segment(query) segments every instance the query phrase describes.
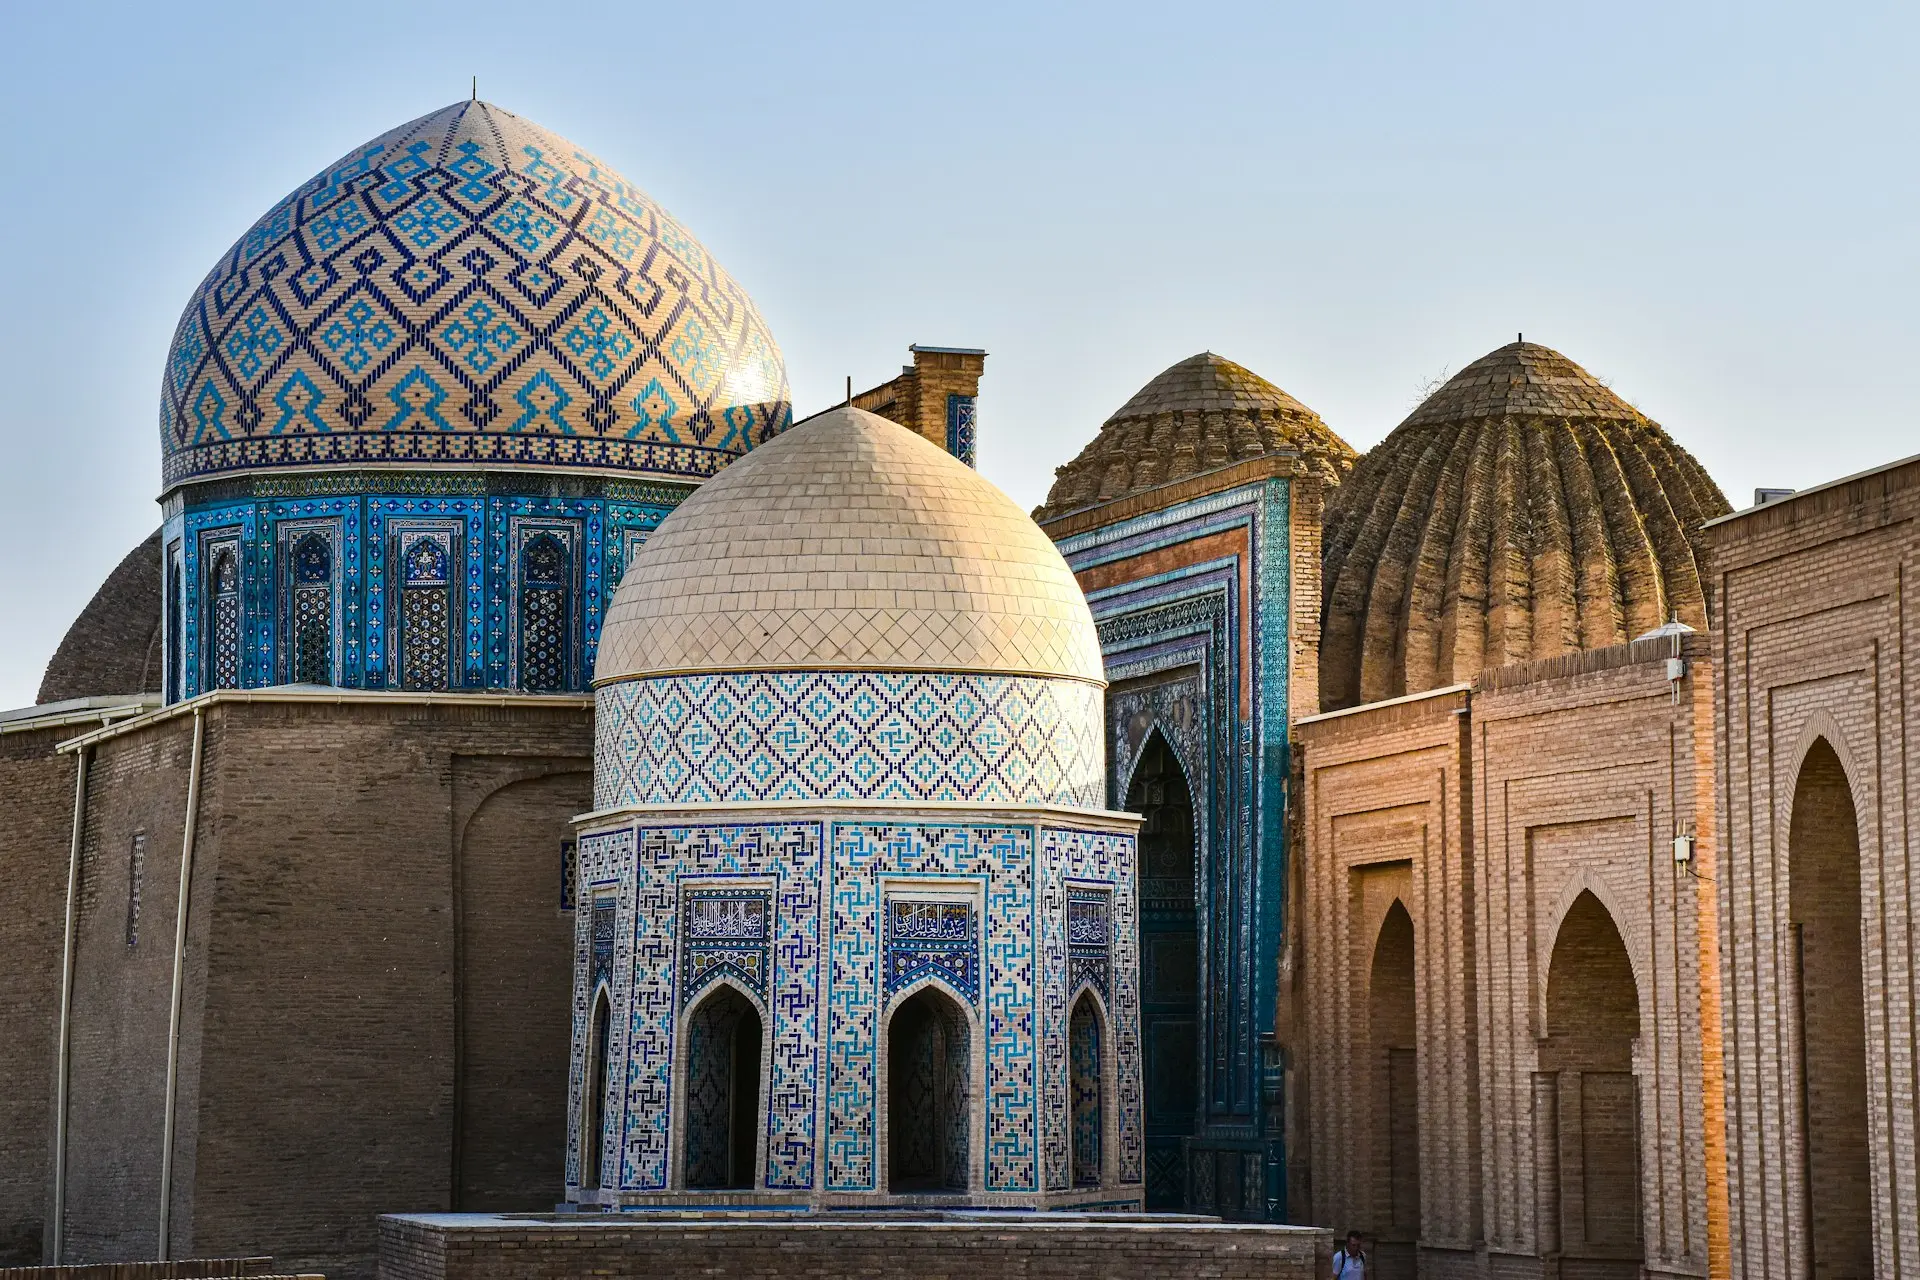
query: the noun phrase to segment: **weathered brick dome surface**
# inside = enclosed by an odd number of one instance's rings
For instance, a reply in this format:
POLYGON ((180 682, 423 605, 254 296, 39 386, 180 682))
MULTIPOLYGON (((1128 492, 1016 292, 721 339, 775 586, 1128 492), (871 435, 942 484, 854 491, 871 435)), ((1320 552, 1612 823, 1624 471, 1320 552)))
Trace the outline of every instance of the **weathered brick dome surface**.
POLYGON ((1418 407, 1387 439, 1366 454, 1326 507, 1323 550, 1322 707, 1329 710, 1414 693, 1471 678, 1485 668, 1621 643, 1675 618, 1698 629, 1707 626, 1699 534, 1702 523, 1731 509, 1706 471, 1660 427, 1567 357, 1537 344, 1516 341, 1470 364, 1418 407))
POLYGON ((1298 452, 1305 464, 1332 480, 1351 463, 1355 452, 1326 426, 1317 414, 1277 386, 1235 362, 1207 351, 1182 360, 1156 376, 1104 423, 1098 435, 1072 461, 1059 468, 1045 503, 1034 511, 1035 520, 1045 520, 1260 457, 1285 452, 1298 452))
POLYGON ((785 370, 778 348, 750 297, 689 232, 645 193, 580 147, 490 103, 469 100, 434 111, 355 148, 272 207, 214 265, 181 316, 168 358, 160 410, 167 485, 216 474, 286 467, 387 465, 588 469, 701 480, 785 425, 789 415, 785 370))
POLYGON ((73 622, 45 670, 36 701, 42 704, 76 698, 160 691, 162 680, 162 596, 160 535, 158 529, 124 557, 73 622))

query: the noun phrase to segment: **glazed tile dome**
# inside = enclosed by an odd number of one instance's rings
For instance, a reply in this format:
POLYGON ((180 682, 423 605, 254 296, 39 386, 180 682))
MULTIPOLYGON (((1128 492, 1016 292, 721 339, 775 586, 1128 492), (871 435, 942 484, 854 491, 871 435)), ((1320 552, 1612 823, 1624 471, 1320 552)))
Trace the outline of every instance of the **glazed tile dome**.
POLYGON ((276 467, 386 464, 568 468, 702 479, 785 424, 788 387, 779 351, 751 299, 692 236, 638 188, 573 144, 489 103, 451 104, 359 146, 270 209, 220 260, 190 300, 174 336, 164 379, 161 419, 165 484, 276 467))
POLYGON ((842 406, 798 424, 704 484, 659 526, 626 573, 609 609, 595 668, 596 683, 660 674, 710 671, 860 669, 1040 675, 1104 683, 1102 658, 1090 609, 1067 564, 1044 533, 989 481, 935 445, 873 413, 842 406))
POLYGON ((1045 503, 1032 514, 1042 521, 1255 458, 1285 452, 1299 453, 1305 463, 1331 481, 1350 465, 1355 453, 1311 410, 1266 379, 1223 357, 1207 352, 1184 359, 1157 375, 1104 423, 1098 435, 1071 462, 1059 468, 1045 503))
POLYGON ((1700 629, 1707 625, 1698 531, 1703 521, 1730 511, 1728 502, 1704 469, 1661 428, 1564 355, 1537 344, 1516 341, 1470 364, 1418 407, 1387 439, 1366 454, 1328 504, 1324 528, 1320 685, 1323 709, 1336 709, 1469 680, 1485 668, 1625 642, 1674 618, 1700 629))

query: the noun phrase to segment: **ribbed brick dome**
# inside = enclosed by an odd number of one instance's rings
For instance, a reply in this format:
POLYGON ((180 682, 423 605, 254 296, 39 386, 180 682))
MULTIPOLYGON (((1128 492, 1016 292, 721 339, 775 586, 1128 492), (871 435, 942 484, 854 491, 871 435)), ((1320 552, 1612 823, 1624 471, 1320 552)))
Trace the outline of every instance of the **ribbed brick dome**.
POLYGON ((1706 611, 1697 540, 1701 523, 1731 508, 1704 468, 1657 425, 1564 355, 1537 344, 1516 341, 1470 364, 1418 407, 1388 438, 1365 455, 1326 507, 1323 549, 1322 707, 1329 710, 1416 692, 1471 678, 1485 668, 1625 642, 1673 618, 1704 629, 1706 611))
POLYGON ((1265 455, 1295 452, 1330 481, 1350 464, 1355 452, 1326 426, 1318 415, 1276 385, 1232 361, 1208 351, 1182 360, 1157 375, 1104 423, 1098 435, 1071 462, 1059 468, 1045 504, 1033 512, 1042 521, 1265 455))

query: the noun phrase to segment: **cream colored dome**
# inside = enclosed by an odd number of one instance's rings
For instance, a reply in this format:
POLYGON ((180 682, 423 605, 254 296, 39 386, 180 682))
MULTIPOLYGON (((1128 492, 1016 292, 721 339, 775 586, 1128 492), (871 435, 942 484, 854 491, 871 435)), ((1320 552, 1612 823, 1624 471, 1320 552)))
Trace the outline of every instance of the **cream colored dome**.
POLYGON ((1001 490, 940 448, 881 416, 843 406, 813 417, 752 450, 705 484, 662 523, 628 570, 609 608, 596 659, 596 683, 675 672, 804 669, 930 670, 1062 676, 1105 683, 1097 633, 1082 591, 1052 541, 1001 490))

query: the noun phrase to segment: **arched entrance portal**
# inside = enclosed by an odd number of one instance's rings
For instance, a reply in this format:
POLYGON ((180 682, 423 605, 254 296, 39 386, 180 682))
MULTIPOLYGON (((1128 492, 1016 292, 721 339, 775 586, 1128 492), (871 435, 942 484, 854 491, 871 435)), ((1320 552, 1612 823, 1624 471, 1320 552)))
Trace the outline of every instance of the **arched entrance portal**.
POLYGON ((1792 801, 1789 840, 1789 888, 1798 1029, 1799 1118, 1803 1135, 1804 1218, 1814 1280, 1849 1280, 1874 1274, 1860 912, 1861 884, 1857 818, 1844 771, 1830 744, 1817 740, 1803 763, 1792 801))
POLYGON ((754 1188, 758 1149, 762 1027, 760 1016, 750 1001, 735 988, 721 984, 702 1001, 688 1020, 685 1081, 687 1104, 684 1145, 685 1184, 689 1189, 748 1190, 754 1188))
POLYGON ((1078 1188, 1101 1186, 1103 1179, 1103 1138, 1104 1122, 1101 1029, 1100 1015, 1091 993, 1083 993, 1075 1004, 1069 1023, 1069 1053, 1072 1127, 1071 1166, 1072 1185, 1078 1188))
POLYGON ((589 1024, 588 1071, 582 1085, 579 1166, 579 1184, 582 1189, 598 1189, 600 1185, 601 1162, 605 1148, 611 1019, 608 992, 604 986, 598 990, 589 1024))
POLYGON ((1404 904, 1395 899, 1387 913, 1376 941, 1370 975, 1368 1006, 1369 1066, 1373 1094, 1372 1183, 1381 1273, 1412 1275, 1420 1224, 1420 1172, 1417 1039, 1415 1009, 1415 938, 1413 924, 1404 904))
POLYGON ((968 1189, 971 1055, 967 1016, 952 998, 929 986, 903 1002, 893 1013, 888 1029, 888 1184, 890 1192, 963 1192, 968 1189))
POLYGON ((1551 1122, 1536 1133, 1548 1170, 1556 1176, 1560 1243, 1563 1257, 1583 1260, 1582 1275, 1636 1277, 1643 1256, 1638 1101, 1632 1056, 1640 1025, 1639 1001, 1630 958, 1612 916, 1591 892, 1582 892, 1562 922, 1550 962, 1547 991, 1547 1039, 1540 1049, 1541 1072, 1549 1076, 1557 1099, 1551 1122))
POLYGON ((1129 787, 1124 808, 1143 815, 1139 838, 1139 911, 1141 982, 1141 1038, 1145 1095, 1146 1162, 1146 1209, 1180 1211, 1186 1202, 1183 1138, 1194 1133, 1197 1121, 1199 1060, 1196 925, 1196 829, 1192 795, 1182 766, 1157 729, 1145 741, 1129 787))

